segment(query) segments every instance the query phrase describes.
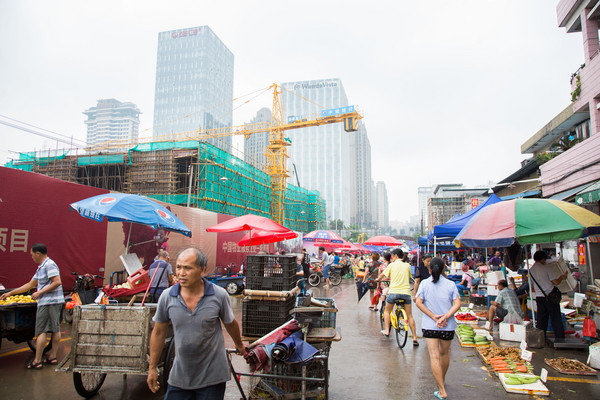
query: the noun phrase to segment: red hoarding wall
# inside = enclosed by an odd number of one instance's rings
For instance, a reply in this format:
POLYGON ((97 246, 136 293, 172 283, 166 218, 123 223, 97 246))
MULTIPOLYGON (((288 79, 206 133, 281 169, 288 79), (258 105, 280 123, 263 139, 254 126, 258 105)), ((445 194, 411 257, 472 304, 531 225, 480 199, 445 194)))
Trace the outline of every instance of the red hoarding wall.
POLYGON ((0 167, 0 282, 7 288, 17 287, 29 281, 38 267, 32 260, 28 250, 34 243, 41 242, 47 246, 49 255, 59 266, 64 289, 69 291, 75 282, 70 272, 105 275, 99 268, 104 268, 106 244, 106 222, 100 223, 81 217, 78 213, 70 208, 69 204, 85 198, 109 192, 104 190, 63 181, 35 173, 0 167))

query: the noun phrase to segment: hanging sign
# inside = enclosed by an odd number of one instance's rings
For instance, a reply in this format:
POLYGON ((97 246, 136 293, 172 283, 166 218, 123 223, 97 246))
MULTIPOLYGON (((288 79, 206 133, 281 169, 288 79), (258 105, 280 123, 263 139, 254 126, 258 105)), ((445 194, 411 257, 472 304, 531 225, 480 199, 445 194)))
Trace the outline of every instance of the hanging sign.
POLYGON ((579 264, 581 265, 585 265, 586 263, 586 256, 585 245, 584 243, 580 243, 579 245, 578 243, 578 256, 579 264))

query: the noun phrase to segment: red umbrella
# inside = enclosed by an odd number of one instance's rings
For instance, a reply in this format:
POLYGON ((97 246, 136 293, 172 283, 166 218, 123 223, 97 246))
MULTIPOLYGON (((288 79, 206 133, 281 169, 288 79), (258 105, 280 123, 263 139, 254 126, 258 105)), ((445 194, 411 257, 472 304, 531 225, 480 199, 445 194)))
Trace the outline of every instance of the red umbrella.
POLYGON ((289 229, 268 218, 250 214, 233 218, 227 221, 218 224, 206 229, 207 232, 235 232, 247 230, 258 230, 283 233, 291 231, 289 229))
POLYGON ((393 237, 389 236, 381 235, 383 236, 376 236, 371 238, 364 242, 364 244, 368 245, 379 246, 401 246, 402 244, 403 243, 393 237))
POLYGON ((252 230, 244 236, 238 243, 239 246, 245 246, 256 245, 279 242, 281 241, 298 237, 298 233, 291 231, 283 233, 271 232, 259 230, 252 230))

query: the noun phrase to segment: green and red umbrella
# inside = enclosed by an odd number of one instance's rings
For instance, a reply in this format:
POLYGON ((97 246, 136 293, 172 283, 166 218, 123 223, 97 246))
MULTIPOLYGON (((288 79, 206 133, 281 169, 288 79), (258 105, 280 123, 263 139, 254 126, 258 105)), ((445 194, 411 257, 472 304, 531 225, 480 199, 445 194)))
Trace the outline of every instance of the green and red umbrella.
POLYGON ((455 238, 454 242, 457 247, 465 246, 478 248, 495 247, 506 247, 512 245, 516 240, 520 245, 538 243, 551 243, 580 238, 592 234, 600 233, 600 216, 577 205, 562 201, 546 199, 525 199, 521 198, 497 203, 484 208, 474 215, 455 238))

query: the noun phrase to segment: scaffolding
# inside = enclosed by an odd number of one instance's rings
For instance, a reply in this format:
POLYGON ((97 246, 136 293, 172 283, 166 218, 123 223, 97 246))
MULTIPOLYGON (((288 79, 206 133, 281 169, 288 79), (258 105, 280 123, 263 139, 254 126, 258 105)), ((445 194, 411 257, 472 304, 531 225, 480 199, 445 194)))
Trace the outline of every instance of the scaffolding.
MULTIPOLYGON (((10 162, 5 166, 36 172, 63 180, 119 192, 139 194, 169 203, 199 208, 219 213, 237 216, 250 213, 267 217, 271 217, 271 178, 268 174, 237 157, 205 141, 188 140, 140 143, 123 153, 69 155, 67 151, 21 153, 18 159, 10 162)), ((325 227, 325 202, 317 191, 311 191, 288 184, 284 194, 285 225, 293 230, 307 232, 325 227)))

